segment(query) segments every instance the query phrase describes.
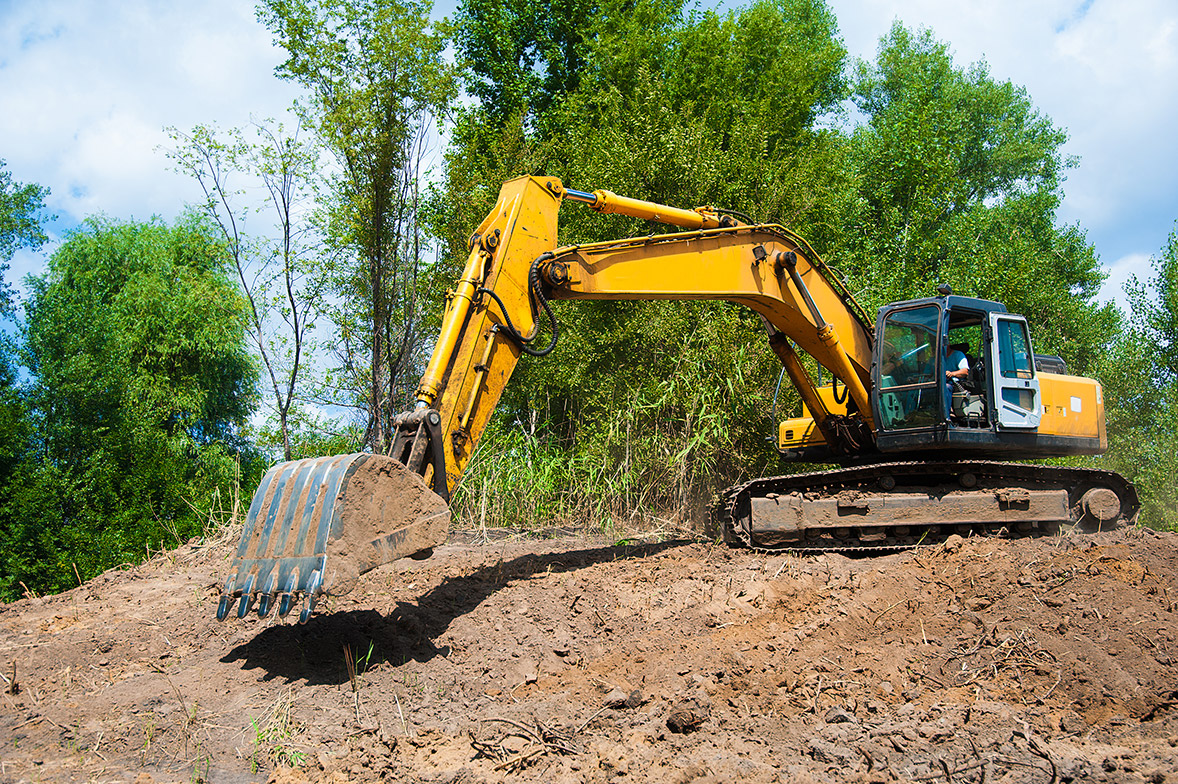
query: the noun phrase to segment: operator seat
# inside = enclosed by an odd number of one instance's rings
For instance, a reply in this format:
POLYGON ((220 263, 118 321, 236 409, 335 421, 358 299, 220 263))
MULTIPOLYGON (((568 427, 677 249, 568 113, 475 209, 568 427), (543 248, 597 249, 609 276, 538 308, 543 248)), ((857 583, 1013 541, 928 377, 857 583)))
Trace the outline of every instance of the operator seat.
POLYGON ((953 393, 953 418, 969 427, 983 427, 987 426, 985 395, 985 372, 984 361, 970 353, 969 343, 958 343, 950 345, 950 349, 959 351, 966 356, 969 368, 967 376, 958 382, 963 390, 963 393, 953 393))

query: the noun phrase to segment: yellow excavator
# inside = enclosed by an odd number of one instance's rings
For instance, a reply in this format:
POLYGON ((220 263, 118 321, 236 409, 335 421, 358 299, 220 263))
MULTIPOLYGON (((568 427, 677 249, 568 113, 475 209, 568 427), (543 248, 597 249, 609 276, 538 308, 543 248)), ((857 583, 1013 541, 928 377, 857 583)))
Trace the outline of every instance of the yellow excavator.
POLYGON ((1107 447, 1101 386, 1095 380, 1067 375, 1062 359, 1034 354, 1026 321, 996 302, 954 295, 943 285, 936 296, 886 305, 872 322, 839 278, 802 238, 780 225, 756 225, 732 213, 711 208, 681 209, 597 191, 567 189, 557 178, 522 177, 504 184, 494 208, 472 235, 466 268, 447 300, 441 331, 416 394, 415 408, 398 416, 388 455, 364 453, 280 463, 267 472, 251 502, 239 547, 220 596, 216 617, 299 613, 300 623, 309 619, 320 596, 344 594, 366 570, 402 557, 426 557, 448 536, 449 501, 520 357, 551 353, 560 335, 550 300, 726 300, 747 306, 763 317, 770 345, 803 400, 802 416, 779 423, 776 444, 784 460, 842 465, 838 469, 757 479, 725 491, 714 512, 730 544, 763 549, 818 550, 889 550, 938 541, 954 533, 1010 536, 1122 525, 1135 520, 1139 505, 1134 487, 1118 473, 1004 461, 1102 453, 1107 447), (676 232, 557 248, 557 214, 565 200, 684 229, 676 232), (799 350, 817 361, 818 380, 804 367, 799 350))

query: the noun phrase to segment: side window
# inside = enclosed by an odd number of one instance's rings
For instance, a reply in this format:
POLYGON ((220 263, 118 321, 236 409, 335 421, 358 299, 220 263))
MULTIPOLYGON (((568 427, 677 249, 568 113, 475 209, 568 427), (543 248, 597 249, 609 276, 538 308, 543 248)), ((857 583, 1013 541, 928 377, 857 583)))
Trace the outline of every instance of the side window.
POLYGON ((999 320, 998 325, 998 334, 1000 365, 999 369, 1003 378, 1013 378, 1028 379, 1033 378, 1033 358, 1030 351, 1030 343, 1026 325, 1020 322, 1004 320, 999 320))

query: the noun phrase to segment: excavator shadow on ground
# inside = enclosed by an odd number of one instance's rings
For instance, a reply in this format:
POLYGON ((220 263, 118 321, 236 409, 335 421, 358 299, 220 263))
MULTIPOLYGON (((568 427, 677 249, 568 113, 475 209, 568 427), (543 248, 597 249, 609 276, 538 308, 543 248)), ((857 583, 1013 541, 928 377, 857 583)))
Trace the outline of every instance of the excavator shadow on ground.
POLYGON ((305 625, 289 624, 271 626, 227 653, 220 661, 224 663, 242 662, 242 668, 265 670, 264 679, 305 680, 308 685, 341 685, 349 681, 342 650, 349 646, 358 657, 371 650, 368 667, 382 661, 398 664, 412 660, 422 662, 450 654, 447 646, 438 647, 433 642, 448 629, 452 621, 474 610, 486 599, 511 582, 537 574, 567 572, 610 561, 647 557, 697 542, 693 539, 678 539, 655 543, 610 545, 569 551, 526 555, 478 568, 468 574, 446 578, 442 583, 421 595, 415 603, 402 601, 387 615, 372 609, 341 612, 312 616, 305 625))

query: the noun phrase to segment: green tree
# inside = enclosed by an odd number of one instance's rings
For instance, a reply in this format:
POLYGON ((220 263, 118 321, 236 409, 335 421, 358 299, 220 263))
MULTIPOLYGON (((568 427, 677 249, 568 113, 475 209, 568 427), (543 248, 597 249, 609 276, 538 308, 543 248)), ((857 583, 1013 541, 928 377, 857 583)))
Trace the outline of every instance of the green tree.
POLYGON ((315 320, 324 310, 322 299, 326 287, 324 240, 316 224, 313 199, 318 182, 317 159, 321 149, 301 138, 301 124, 289 135, 279 123, 255 123, 257 141, 248 141, 239 129, 220 134, 209 126, 198 126, 186 134, 171 128, 170 134, 179 147, 169 153, 180 170, 196 179, 206 197, 201 209, 219 230, 232 259, 237 281, 247 305, 250 340, 262 366, 269 393, 264 399, 286 461, 295 455, 293 430, 306 424, 295 404, 308 399, 314 388, 310 380, 315 320), (266 197, 262 206, 239 203, 242 190, 237 183, 238 177, 261 187, 266 197), (262 210, 273 218, 266 233, 258 237, 247 232, 249 213, 262 210))
POLYGON ((1127 328, 1101 362, 1100 377, 1104 383, 1110 449, 1105 461, 1135 482, 1142 500, 1142 522, 1153 527, 1178 529, 1178 400, 1178 224, 1160 253, 1151 260, 1151 275, 1146 282, 1133 277, 1126 286, 1130 309, 1127 328))
POLYGON ((858 63, 852 98, 867 120, 852 133, 850 148, 856 193, 838 249, 851 258, 854 275, 874 306, 893 300, 931 294, 937 282, 949 282, 958 293, 999 300, 1036 323, 1036 348, 1063 355, 1079 370, 1088 369, 1116 331, 1116 312, 1112 305, 1101 307, 1094 301, 1104 276, 1082 229, 1056 224, 1064 171, 1077 163, 1061 153, 1067 135, 1036 108, 1024 88, 992 77, 984 61, 963 69, 955 65, 948 48, 927 30, 912 31, 897 22, 882 40, 875 63, 858 63))
POLYGON ((3 279, 15 252, 21 248, 37 249, 47 241, 43 228, 44 198, 49 195, 49 189, 32 183, 24 184, 14 182, 4 160, 0 158, 0 316, 12 316, 13 292, 9 283, 3 279))
POLYGON ((1155 351, 1155 369, 1151 376, 1160 386, 1178 386, 1178 224, 1160 253, 1150 261, 1152 273, 1148 282, 1142 282, 1134 276, 1126 287, 1131 309, 1133 327, 1155 351))
POLYGON ((544 111, 560 96, 572 90, 585 64, 583 46, 584 37, 598 3, 594 0, 560 0, 552 4, 531 0, 465 0, 458 6, 452 26, 454 40, 467 66, 467 81, 470 90, 493 121, 500 121, 530 106, 544 111))
POLYGON ((37 592, 70 586, 78 573, 85 579, 111 566, 141 558, 145 547, 175 544, 201 532, 212 507, 229 505, 239 456, 247 449, 239 434, 254 405, 256 372, 245 346, 244 305, 229 277, 230 258, 209 227, 192 218, 169 227, 157 222, 137 224, 91 219, 52 255, 46 274, 29 279, 31 294, 27 307, 25 361, 33 377, 29 400, 37 428, 33 451, 6 490, 0 523, 0 546, 7 555, 0 576, 0 590, 11 599, 21 582, 37 592))
MULTIPOLYGON (((469 229, 487 212, 503 179, 536 170, 559 175, 570 187, 599 188, 684 207, 709 204, 745 211, 760 220, 784 222, 812 236, 825 237, 840 221, 848 174, 838 134, 816 128, 816 120, 834 110, 847 90, 841 75, 845 56, 830 8, 814 0, 762 0, 734 12, 682 16, 680 4, 659 2, 599 3, 585 21, 557 6, 549 23, 556 29, 578 24, 580 72, 561 94, 550 94, 544 48, 534 41, 504 41, 495 34, 511 25, 471 31, 487 8, 507 8, 502 4, 467 3, 467 35, 494 45, 464 49, 475 69, 497 49, 537 52, 525 67, 490 61, 480 73, 489 96, 524 96, 513 113, 481 103, 460 118, 448 157, 447 231, 452 259, 462 258, 469 229)), ((766 445, 778 364, 766 346, 764 328, 751 311, 722 303, 618 303, 559 303, 562 341, 549 358, 522 361, 506 394, 494 438, 502 438, 508 454, 542 455, 563 465, 552 485, 556 506, 539 502, 535 514, 557 513, 579 517, 626 516, 637 509, 678 519, 691 518, 712 489, 765 466, 775 455, 766 445), (523 438, 532 446, 521 451, 510 439, 523 438)), ((662 228, 616 216, 602 216, 571 204, 561 213, 561 241, 577 242, 648 233, 662 228)), ((512 474, 497 459, 472 465, 471 489, 503 483, 491 501, 511 493, 512 474)), ((780 401, 784 412, 796 399, 788 395, 780 401)))
POLYGON ((418 297, 425 250, 420 221, 420 185, 428 133, 434 119, 445 116, 455 95, 455 75, 442 57, 446 41, 429 27, 429 3, 362 0, 264 0, 257 15, 289 55, 277 73, 306 87, 312 96, 302 110, 339 166, 331 182, 334 197, 330 207, 333 241, 349 254, 335 277, 340 306, 331 313, 337 326, 338 370, 331 380, 345 394, 334 402, 357 406, 366 418, 364 444, 379 451, 388 441, 392 417, 417 385, 423 348, 418 297))
POLYGON ((23 392, 18 382, 18 345, 10 335, 0 334, 0 496, 2 496, 13 474, 31 446, 32 426, 23 392))
MULTIPOLYGON (((4 161, 0 159, 0 318, 13 318, 16 314, 13 291, 5 276, 14 253, 21 248, 37 249, 48 240, 43 229, 44 213, 44 199, 49 193, 48 189, 35 184, 14 183, 4 161)), ((12 335, 0 334, 0 508, 12 494, 14 479, 22 470, 22 464, 32 448, 33 424, 18 376, 19 345, 12 335)), ((5 575, 0 571, 0 599, 7 595, 5 575)), ((17 558, 17 553, 6 553, 6 558, 17 558)), ((0 509, 0 521, 4 512, 0 509)))
MULTIPOLYGON (((451 276, 460 270, 470 232, 493 205, 503 182, 521 174, 543 172, 561 175, 568 185, 589 183, 589 172, 579 174, 569 156, 580 145, 599 147, 610 155, 612 139, 586 139, 589 129, 608 130, 611 118, 591 105, 595 95, 607 101, 636 96, 635 79, 649 80, 651 70, 661 67, 675 31, 682 23, 682 3, 677 0, 578 0, 549 4, 518 0, 462 0, 452 25, 464 76, 477 102, 458 109, 446 155, 445 187, 431 193, 431 228, 445 240, 451 276), (575 107, 567 106, 574 96, 580 96, 575 107)), ((629 151, 616 150, 619 162, 629 151)))

